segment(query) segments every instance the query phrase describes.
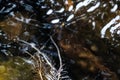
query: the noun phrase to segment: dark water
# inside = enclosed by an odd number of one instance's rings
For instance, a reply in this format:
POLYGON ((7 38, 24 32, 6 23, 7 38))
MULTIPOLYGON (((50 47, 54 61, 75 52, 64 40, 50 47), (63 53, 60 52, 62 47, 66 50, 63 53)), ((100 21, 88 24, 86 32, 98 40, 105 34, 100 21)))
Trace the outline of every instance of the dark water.
POLYGON ((42 52, 52 57, 53 57, 53 61, 55 61, 56 66, 58 66, 57 62, 57 58, 58 58, 56 49, 52 42, 51 43, 50 36, 52 36, 53 37, 60 49, 62 58, 65 65, 66 70, 68 74, 72 80, 119 80, 120 78, 120 51, 120 10, 119 12, 120 6, 120 1, 118 0, 64 0, 10 0, 0 0, 0 51, 1 61, 8 59, 8 56, 13 56, 28 57, 28 55, 24 53, 27 51, 31 52, 32 55, 35 51, 29 46, 25 44, 20 43, 17 39, 18 38, 22 40, 24 40, 31 43, 35 43, 36 45, 39 49, 44 45, 44 49, 42 49, 42 52))

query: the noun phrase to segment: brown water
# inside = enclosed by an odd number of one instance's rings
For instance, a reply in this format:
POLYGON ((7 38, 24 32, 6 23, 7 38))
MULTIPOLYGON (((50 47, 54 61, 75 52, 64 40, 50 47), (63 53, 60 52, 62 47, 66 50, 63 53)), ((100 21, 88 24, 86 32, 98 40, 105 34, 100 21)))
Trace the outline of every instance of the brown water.
MULTIPOLYGON (((1 65, 2 61, 6 60, 8 56, 13 56, 28 57, 28 55, 24 53, 26 52, 24 51, 29 51, 33 55, 35 51, 29 46, 21 43, 16 39, 19 38, 26 41, 31 43, 35 43, 38 48, 41 48, 44 44, 44 49, 42 49, 43 52, 51 57, 56 65, 56 66, 60 65, 56 63, 58 63, 57 57, 58 58, 56 49, 54 45, 52 43, 49 36, 52 36, 56 42, 60 49, 62 58, 65 65, 66 70, 68 73, 67 75, 73 80, 119 80, 120 78, 120 51, 119 53, 120 47, 120 13, 119 9, 120 1, 118 0, 75 0, 77 1, 71 0, 35 0, 34 2, 31 0, 1 0, 0 3, 0 51, 1 61, 0 66, 3 70, 0 70, 2 72, 4 71, 3 67, 5 66, 1 65)), ((9 79, 12 80, 17 80, 15 79, 9 79)), ((70 80, 68 79, 62 79, 65 80, 70 80)), ((26 79, 21 79, 24 80, 28 80, 26 79)), ((26 69, 26 65, 24 68, 26 69)), ((8 74, 10 74, 9 71, 8 74)))

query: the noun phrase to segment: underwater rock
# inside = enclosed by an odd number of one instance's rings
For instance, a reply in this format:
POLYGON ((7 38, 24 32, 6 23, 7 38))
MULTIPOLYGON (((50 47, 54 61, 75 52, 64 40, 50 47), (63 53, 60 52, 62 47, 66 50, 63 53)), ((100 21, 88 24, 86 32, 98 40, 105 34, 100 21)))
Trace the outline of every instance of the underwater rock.
POLYGON ((18 37, 20 35, 22 27, 22 23, 18 21, 13 18, 9 18, 1 22, 0 23, 0 29, 1 27, 3 31, 8 35, 8 39, 14 39, 18 37))
MULTIPOLYGON (((69 62, 70 62, 69 60, 73 60, 74 63, 70 63, 70 65, 75 64, 72 66, 79 66, 75 69, 78 69, 79 72, 78 73, 82 71, 82 72, 86 74, 90 73, 93 74, 98 75, 98 73, 101 74, 102 79, 106 79, 105 78, 113 80, 118 80, 117 74, 104 64, 106 60, 106 57, 104 57, 106 54, 106 50, 108 50, 107 46, 104 45, 106 45, 103 40, 98 37, 96 33, 95 35, 94 32, 91 28, 90 30, 90 24, 86 24, 87 22, 83 20, 84 21, 80 20, 82 21, 78 21, 75 25, 71 25, 67 27, 69 28, 63 28, 62 30, 62 34, 61 32, 62 37, 61 40, 58 41, 59 46, 61 47, 63 51, 62 53, 65 57, 69 59, 68 61, 69 62), (100 43, 99 45, 96 41, 95 43, 96 39, 99 43, 100 43), (101 49, 99 46, 103 47, 105 47, 101 49), (105 74, 103 74, 101 73, 104 72, 105 70, 105 74), (94 35, 93 37, 91 34, 94 34, 94 35), (100 73, 98 72, 102 72, 100 73), (81 26, 78 26, 79 25, 81 26), (73 30, 75 31, 72 31, 73 30), (108 74, 110 75, 107 75, 108 74)), ((73 72, 75 73, 74 70, 73 72)), ((110 56, 109 58, 111 58, 110 56)))

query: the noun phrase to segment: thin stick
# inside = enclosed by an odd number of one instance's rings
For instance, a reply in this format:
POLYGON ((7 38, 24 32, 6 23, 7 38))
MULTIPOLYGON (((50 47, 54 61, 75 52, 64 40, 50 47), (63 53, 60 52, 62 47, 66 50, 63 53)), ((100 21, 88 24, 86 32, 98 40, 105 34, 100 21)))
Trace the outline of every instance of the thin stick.
POLYGON ((59 59, 60 65, 58 72, 57 76, 58 74, 58 79, 56 80, 59 80, 61 76, 60 72, 62 71, 62 61, 60 53, 60 51, 57 45, 53 39, 51 35, 50 38, 57 50, 59 59))
POLYGON ((22 42, 28 45, 29 45, 34 49, 41 55, 43 56, 45 60, 49 65, 52 69, 53 67, 51 63, 50 63, 46 57, 47 56, 43 53, 33 45, 23 40, 18 39, 18 41, 22 42))

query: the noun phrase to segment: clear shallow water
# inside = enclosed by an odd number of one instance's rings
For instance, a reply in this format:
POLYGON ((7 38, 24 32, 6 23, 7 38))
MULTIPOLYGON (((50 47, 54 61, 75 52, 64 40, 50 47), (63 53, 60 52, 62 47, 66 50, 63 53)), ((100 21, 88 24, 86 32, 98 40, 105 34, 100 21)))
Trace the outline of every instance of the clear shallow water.
POLYGON ((2 56, 10 55, 19 56, 29 56, 23 53, 25 52, 23 51, 27 50, 33 53, 34 53, 34 49, 33 51, 29 46, 17 42, 16 37, 20 37, 19 38, 29 42, 35 43, 39 48, 45 44, 47 44, 46 45, 43 51, 44 52, 51 55, 56 58, 56 50, 53 45, 49 39, 49 36, 52 35, 58 44, 61 49, 61 53, 63 57, 63 60, 66 65, 68 73, 73 80, 103 80, 106 78, 109 80, 110 77, 113 80, 118 80, 115 76, 119 77, 120 73, 119 71, 120 69, 120 59, 119 61, 120 53, 119 54, 120 46, 120 42, 119 37, 120 33, 119 28, 120 22, 119 24, 120 14, 119 7, 120 1, 118 0, 79 0, 74 1, 70 0, 55 0, 57 1, 51 0, 37 0, 33 2, 32 0, 19 0, 21 1, 15 0, 10 0, 6 1, 2 0, 3 1, 0 1, 0 35, 0 52, 2 56), (102 74, 102 72, 106 67, 109 71, 105 73, 112 73, 110 74, 115 75, 111 77, 109 76, 106 77, 106 74, 102 74), (82 54, 86 54, 85 55, 81 57, 82 54), (105 66, 102 69, 101 66, 105 66))

